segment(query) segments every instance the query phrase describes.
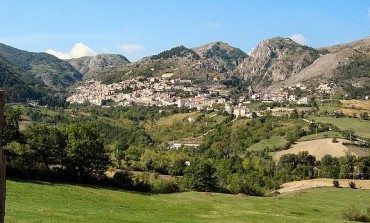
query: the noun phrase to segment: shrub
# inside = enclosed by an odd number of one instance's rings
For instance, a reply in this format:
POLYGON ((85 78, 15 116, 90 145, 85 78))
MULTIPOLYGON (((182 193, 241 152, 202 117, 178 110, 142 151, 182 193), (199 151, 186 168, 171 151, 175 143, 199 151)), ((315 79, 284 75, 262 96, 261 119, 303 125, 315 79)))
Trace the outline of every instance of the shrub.
POLYGON ((332 141, 334 143, 338 143, 338 141, 336 137, 334 137, 332 141))
POLYGON ((344 220, 351 221, 368 222, 370 222, 370 208, 367 208, 367 209, 366 213, 364 213, 359 209, 353 206, 343 209, 341 215, 344 220))
POLYGON ((168 180, 158 179, 159 180, 155 180, 152 185, 152 192, 157 193, 170 193, 179 192, 180 190, 178 185, 176 181, 172 180, 168 180))
POLYGON ((337 180, 333 180, 333 186, 337 188, 341 187, 340 186, 339 181, 337 180))
POLYGON ((355 183, 351 181, 350 183, 349 181, 349 184, 350 188, 355 189, 356 189, 356 184, 355 183))
POLYGON ((133 185, 133 174, 131 172, 127 171, 119 171, 121 172, 116 172, 113 177, 113 180, 118 187, 125 189, 131 189, 133 185))

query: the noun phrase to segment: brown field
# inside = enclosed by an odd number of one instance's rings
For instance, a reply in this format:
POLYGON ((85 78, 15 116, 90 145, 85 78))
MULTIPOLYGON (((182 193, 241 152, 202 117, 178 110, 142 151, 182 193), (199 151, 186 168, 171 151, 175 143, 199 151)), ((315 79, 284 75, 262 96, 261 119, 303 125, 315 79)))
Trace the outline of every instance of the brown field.
POLYGON ((348 115, 353 116, 355 113, 358 117, 361 113, 366 112, 370 113, 370 100, 340 100, 341 104, 341 108, 339 109, 346 115, 348 115))
POLYGON ((331 138, 326 138, 328 139, 321 139, 309 141, 298 142, 291 147, 290 149, 277 152, 274 156, 274 159, 278 160, 282 155, 287 154, 297 154, 302 151, 308 151, 309 153, 310 154, 315 156, 317 161, 318 160, 322 160, 321 159, 324 155, 329 154, 335 157, 345 156, 347 152, 350 152, 346 146, 342 145, 342 143, 347 141, 348 140, 341 139, 337 139, 339 143, 333 143, 331 138))
POLYGON ((370 100, 340 100, 341 104, 341 107, 345 108, 349 108, 365 110, 370 111, 370 100))
MULTIPOLYGON (((289 182, 282 185, 281 184, 281 189, 277 190, 281 193, 291 192, 293 191, 302 190, 321 187, 333 187, 333 179, 329 179, 321 178, 320 179, 316 179, 297 181, 289 182)), ((363 189, 370 189, 370 180, 357 180, 345 179, 341 179, 337 181, 339 181, 339 185, 342 187, 349 187, 349 182, 353 182, 356 184, 356 188, 363 189)))

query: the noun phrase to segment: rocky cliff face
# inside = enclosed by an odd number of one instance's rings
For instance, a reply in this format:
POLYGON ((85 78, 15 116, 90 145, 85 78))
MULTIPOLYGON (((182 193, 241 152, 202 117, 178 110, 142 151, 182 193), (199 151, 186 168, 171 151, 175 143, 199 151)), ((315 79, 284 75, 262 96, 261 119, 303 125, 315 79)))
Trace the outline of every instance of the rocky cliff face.
POLYGON ((233 47, 226 43, 220 42, 216 42, 214 43, 210 43, 193 49, 201 58, 202 67, 206 69, 210 69, 215 70, 226 75, 226 76, 230 76, 235 68, 246 58, 249 56, 241 50, 237 48, 233 47))
POLYGON ((234 74, 241 75, 246 80, 250 82, 253 88, 258 91, 266 90, 268 91, 270 87, 275 85, 297 75, 302 70, 310 65, 319 57, 319 53, 315 49, 301 45, 287 38, 281 38, 280 37, 262 41, 253 51, 250 56, 243 61, 235 70, 234 74))
POLYGON ((130 61, 125 57, 121 55, 115 54, 100 54, 98 55, 89 57, 89 56, 67 60, 71 65, 84 75, 83 79, 87 79, 95 77, 96 75, 100 73, 105 72, 116 67, 130 63, 130 61))

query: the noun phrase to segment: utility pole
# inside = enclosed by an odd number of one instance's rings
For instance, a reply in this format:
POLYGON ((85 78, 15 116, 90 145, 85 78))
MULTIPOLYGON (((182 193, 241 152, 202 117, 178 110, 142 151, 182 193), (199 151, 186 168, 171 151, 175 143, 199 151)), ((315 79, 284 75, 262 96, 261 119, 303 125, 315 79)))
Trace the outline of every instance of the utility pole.
POLYGON ((4 98, 5 96, 4 91, 0 91, 0 223, 4 223, 5 221, 5 204, 6 194, 5 196, 6 190, 6 183, 5 176, 6 168, 5 157, 3 147, 3 136, 2 138, 3 133, 4 113, 4 98))

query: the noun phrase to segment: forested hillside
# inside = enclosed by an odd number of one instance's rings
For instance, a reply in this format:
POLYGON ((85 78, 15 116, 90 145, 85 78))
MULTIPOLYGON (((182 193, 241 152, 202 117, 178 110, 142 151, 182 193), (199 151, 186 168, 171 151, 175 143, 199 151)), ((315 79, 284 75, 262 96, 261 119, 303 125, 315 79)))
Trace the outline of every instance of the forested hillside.
POLYGON ((61 60, 54 56, 46 53, 35 53, 17 49, 4 44, 0 44, 0 55, 21 69, 27 72, 32 76, 42 80, 44 84, 56 90, 60 91, 82 79, 82 75, 66 61, 61 60))

